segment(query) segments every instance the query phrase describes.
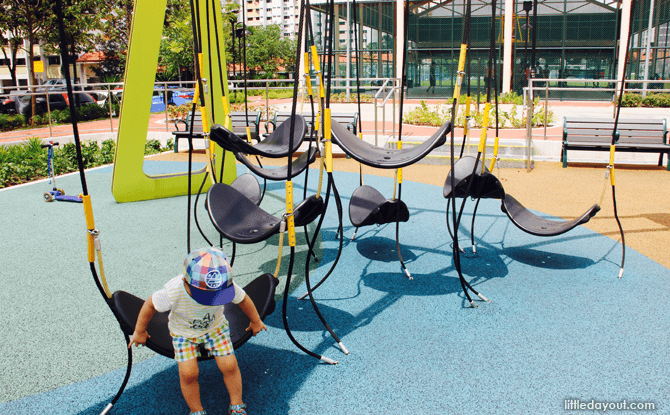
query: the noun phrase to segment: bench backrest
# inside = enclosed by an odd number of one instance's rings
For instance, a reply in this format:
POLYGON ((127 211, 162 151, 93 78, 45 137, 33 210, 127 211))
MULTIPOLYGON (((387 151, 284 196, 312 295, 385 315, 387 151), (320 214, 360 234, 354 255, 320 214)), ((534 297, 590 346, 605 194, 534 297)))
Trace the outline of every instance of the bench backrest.
MULTIPOLYGON (((614 119, 569 118, 564 117, 563 139, 567 142, 596 143, 604 143, 611 142, 614 125, 614 119)), ((667 132, 665 119, 620 119, 617 128, 620 134, 619 140, 616 144, 666 144, 666 136, 667 132)))
MULTIPOLYGON (((243 111, 241 112, 231 112, 231 116, 232 126, 234 131, 242 131, 248 124, 252 133, 258 135, 261 113, 260 111, 249 111, 247 117, 243 111), (249 122, 247 125, 247 118, 249 122)), ((203 133, 202 120, 202 116, 200 112, 196 111, 193 123, 193 131, 199 133, 203 133)), ((190 127, 190 121, 191 113, 189 113, 186 120, 186 132, 190 127)))
MULTIPOLYGON (((331 120, 338 122, 346 126, 353 132, 356 133, 357 129, 358 114, 357 112, 349 113, 335 113, 331 112, 331 120)), ((275 126, 279 125, 287 119, 289 119, 291 114, 290 112, 276 112, 274 118, 274 122, 275 126)), ((302 114, 306 121, 308 125, 308 132, 311 131, 312 111, 304 111, 302 114)))

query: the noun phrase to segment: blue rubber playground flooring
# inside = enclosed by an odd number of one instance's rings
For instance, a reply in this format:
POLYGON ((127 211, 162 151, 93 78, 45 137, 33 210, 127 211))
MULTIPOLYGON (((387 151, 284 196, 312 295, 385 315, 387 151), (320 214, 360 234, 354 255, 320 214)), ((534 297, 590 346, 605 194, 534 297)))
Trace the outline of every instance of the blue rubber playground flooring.
MULTIPOLYGON (((294 273, 297 281, 287 303, 289 323, 296 338, 308 348, 340 362, 332 367, 298 351, 284 332, 281 316, 282 301, 265 323, 269 328, 237 351, 244 384, 244 396, 251 414, 570 414, 595 412, 566 410, 566 399, 613 403, 652 402, 657 410, 636 413, 670 414, 670 340, 670 270, 628 248, 625 275, 618 280, 621 244, 582 227, 556 238, 538 238, 521 232, 510 223, 495 200, 480 203, 476 228, 477 255, 469 251, 462 258, 464 275, 490 301, 473 310, 465 300, 454 268, 445 221, 445 202, 439 187, 405 181, 402 195, 411 212, 410 222, 401 224, 401 250, 414 279, 408 281, 397 262, 394 225, 360 229, 354 242, 347 211, 349 198, 358 183, 358 174, 335 172, 335 181, 344 206, 345 250, 333 276, 314 293, 321 311, 352 354, 344 355, 315 316, 308 301, 296 300, 306 289, 299 279, 305 268, 304 244, 299 246, 294 273)), ((126 354, 123 335, 93 283, 86 258, 83 210, 80 205, 42 202, 41 196, 50 186, 43 182, 0 192, 1 252, 0 322, 3 328, 3 375, 0 384, 0 414, 99 414, 114 396, 125 374, 126 354)), ((111 169, 107 167, 87 173, 97 226, 102 232, 105 267, 111 290, 125 290, 145 298, 178 273, 186 250, 186 197, 117 205, 110 193, 111 169)), ((134 349, 135 363, 129 385, 111 413, 116 414, 188 414, 181 394, 175 362, 144 349, 134 349)), ((234 269, 241 281, 274 270, 277 242, 273 238, 266 243, 240 248, 234 269)), ((225 414, 229 400, 215 362, 201 362, 200 379, 203 404, 210 415, 225 414)), ((318 281, 332 263, 337 251, 337 211, 332 197, 316 252, 322 261, 312 265, 312 281, 318 281)), ((262 206, 275 213, 282 212, 283 184, 272 184, 262 206)), ((366 176, 366 183, 391 196, 392 179, 366 176)), ((79 189, 77 175, 58 178, 59 188, 79 189)), ((147 164, 147 168, 180 170, 183 164, 147 164)), ((209 236, 216 235, 202 210, 200 223, 209 236)), ((296 201, 301 200, 303 175, 295 179, 296 201)), ((460 244, 469 246, 470 233, 463 227, 460 244)), ((192 246, 205 245, 193 227, 192 246)), ((309 192, 315 191, 317 174, 310 174, 309 192)), ((288 252, 285 248, 281 276, 287 273, 288 252)), ((463 223, 471 223, 471 211, 466 208, 463 223)))

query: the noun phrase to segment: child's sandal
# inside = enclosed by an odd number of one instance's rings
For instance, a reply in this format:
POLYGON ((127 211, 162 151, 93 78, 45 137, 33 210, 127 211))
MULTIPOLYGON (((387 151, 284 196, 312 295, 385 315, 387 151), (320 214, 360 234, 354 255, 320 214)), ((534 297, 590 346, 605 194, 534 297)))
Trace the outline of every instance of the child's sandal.
POLYGON ((189 414, 190 415, 207 415, 205 410, 201 410, 203 411, 194 412, 189 414))
POLYGON ((230 405, 228 410, 228 414, 231 415, 247 415, 246 408, 246 404, 242 403, 244 404, 234 405, 230 405))

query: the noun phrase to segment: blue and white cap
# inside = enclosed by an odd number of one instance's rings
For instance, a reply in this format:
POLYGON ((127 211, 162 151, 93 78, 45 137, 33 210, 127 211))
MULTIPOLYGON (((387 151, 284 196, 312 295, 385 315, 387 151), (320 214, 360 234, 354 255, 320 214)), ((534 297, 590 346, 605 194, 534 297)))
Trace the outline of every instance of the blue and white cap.
POLYGON ((183 275, 190 287, 191 295, 194 300, 200 304, 213 306, 226 304, 232 301, 235 295, 235 289, 233 283, 233 273, 226 256, 222 251, 213 247, 194 250, 188 255, 183 264, 183 275))

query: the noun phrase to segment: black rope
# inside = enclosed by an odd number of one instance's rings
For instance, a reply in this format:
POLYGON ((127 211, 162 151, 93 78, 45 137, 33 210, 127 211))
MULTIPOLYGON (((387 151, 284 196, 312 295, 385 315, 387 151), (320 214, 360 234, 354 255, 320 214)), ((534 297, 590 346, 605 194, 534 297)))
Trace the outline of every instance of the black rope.
MULTIPOLYGON (((332 273, 340 259, 343 248, 343 210, 341 201, 332 173, 328 173, 328 187, 332 187, 338 213, 338 230, 337 234, 339 237, 339 245, 335 260, 329 270, 320 281, 311 288, 312 293, 314 291, 325 282, 332 273)), ((321 228, 325 215, 325 209, 318 223, 315 232, 315 236, 321 228)), ((325 202, 326 206, 328 206, 329 192, 327 192, 325 202)), ((314 238, 311 244, 315 244, 316 238, 314 238)), ((299 298, 304 298, 307 293, 299 298)), ((309 249, 313 249, 313 245, 309 249)))
MULTIPOLYGON (((626 73, 629 56, 630 45, 628 43, 632 33, 635 2, 631 2, 631 6, 629 23, 628 36, 626 51, 624 55, 624 61, 622 71, 622 79, 620 93, 618 99, 616 112, 614 122, 611 145, 614 147, 618 139, 619 134, 617 130, 619 121, 623 94, 625 89, 626 73)), ((625 237, 624 232, 618 213, 616 198, 615 184, 613 182, 612 185, 613 211, 618 226, 622 241, 622 261, 621 261, 619 278, 621 278, 623 273, 625 260, 625 237)), ((613 168, 614 159, 612 161, 612 165, 607 168, 612 168, 612 172, 609 173, 614 175, 613 168)), ((621 0, 618 3, 619 10, 621 6, 621 0)))
MULTIPOLYGON (((211 38, 210 15, 210 11, 209 2, 205 1, 206 17, 207 43, 208 47, 207 51, 208 57, 208 67, 210 88, 212 88, 212 93, 209 94, 211 111, 211 119, 213 120, 216 118, 215 115, 213 87, 213 75, 211 45, 211 38)), ((203 122, 207 122, 204 119, 203 122)), ((222 175, 220 178, 222 179, 222 175)), ((223 162, 222 167, 223 169, 223 162)))
MULTIPOLYGON (((295 346, 305 353, 317 359, 329 361, 331 360, 323 357, 323 356, 313 352, 305 347, 295 339, 291 331, 288 323, 287 312, 288 294, 290 290, 291 275, 293 270, 295 253, 295 247, 290 247, 290 255, 287 276, 284 291, 284 297, 282 307, 282 319, 285 330, 289 338, 295 346)), ((332 362, 336 364, 338 362, 332 362)))
MULTIPOLYGON (((75 145, 77 162, 82 188, 82 194, 88 197, 88 192, 86 180, 80 140, 77 124, 77 115, 69 66, 70 58, 68 55, 67 38, 65 33, 63 5, 62 0, 56 0, 55 9, 59 35, 59 45, 61 58, 62 72, 66 82, 66 86, 69 102, 75 145)), ((119 389, 107 408, 111 408, 119 400, 125 389, 128 383, 133 364, 132 355, 132 348, 127 348, 127 367, 125 376, 119 389)), ((120 321, 100 280, 94 262, 89 262, 89 267, 96 286, 117 319, 117 321, 120 321)), ((130 341, 128 335, 124 331, 124 337, 127 345, 130 341)))
MULTIPOLYGON (((466 62, 466 70, 467 94, 467 98, 471 98, 471 37, 469 33, 467 33, 466 62)), ((468 134, 470 133, 469 128, 469 123, 470 117, 467 115, 465 119, 466 125, 464 129, 464 134, 462 142, 460 151, 459 158, 462 158, 464 153, 465 148, 468 134)), ((468 3, 464 3, 464 14, 467 15, 470 13, 471 7, 471 3, 467 2, 468 3)), ((466 115, 470 110, 470 103, 466 101, 466 115)), ((456 123, 452 124, 452 129, 454 128, 455 124, 456 123)), ((479 77, 477 84, 479 89, 479 77)))
POLYGON ((68 55, 67 37, 65 33, 63 5, 62 0, 56 0, 56 11, 58 23, 59 39, 59 45, 61 56, 61 70, 66 81, 67 91, 71 116, 71 120, 76 150, 76 155, 83 195, 88 195, 83 159, 81 150, 81 146, 78 128, 78 115, 76 109, 73 91, 72 81, 70 76, 69 63, 71 59, 68 55))
POLYGON ((406 2, 404 2, 404 10, 403 17, 404 21, 403 34, 403 50, 402 54, 403 64, 401 68, 401 88, 400 93, 399 114, 398 141, 402 142, 402 129, 403 123, 402 121, 403 115, 404 93, 406 82, 405 72, 407 56, 407 48, 409 41, 408 37, 409 15, 409 7, 410 5, 409 0, 406 2))

